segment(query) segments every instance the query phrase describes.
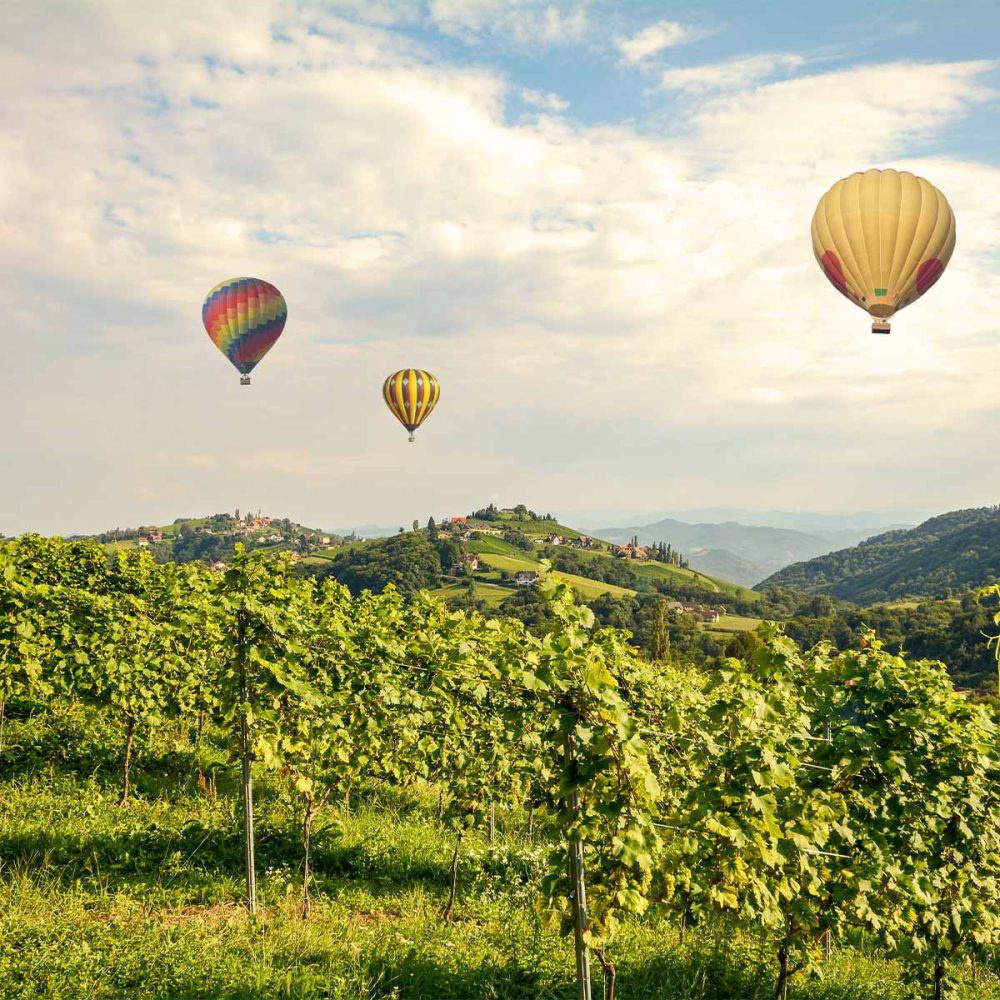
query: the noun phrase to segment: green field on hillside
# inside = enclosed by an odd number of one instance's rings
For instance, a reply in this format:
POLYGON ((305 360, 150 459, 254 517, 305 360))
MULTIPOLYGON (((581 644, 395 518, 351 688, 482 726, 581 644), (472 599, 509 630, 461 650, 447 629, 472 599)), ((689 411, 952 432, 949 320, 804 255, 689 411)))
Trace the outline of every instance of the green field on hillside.
POLYGON ((480 562, 498 569, 510 572, 529 571, 540 571, 540 564, 526 553, 522 556, 492 553, 481 553, 480 562))
POLYGON ((581 533, 554 520, 538 520, 540 521, 518 523, 517 528, 530 537, 544 536, 550 534, 555 534, 567 538, 579 538, 581 533))
POLYGON ((483 536, 463 542, 463 548, 469 553, 503 555, 520 559, 535 559, 533 553, 529 552, 499 538, 491 536, 483 536))
POLYGON ((120 550, 129 551, 135 550, 140 547, 136 539, 121 539, 110 542, 103 543, 103 546, 109 554, 120 550))
MULTIPOLYGON (((491 607, 497 607, 515 592, 515 588, 474 580, 474 599, 483 601, 491 607)), ((445 600, 451 598, 466 597, 467 589, 464 584, 456 582, 447 584, 439 588, 429 591, 432 596, 445 600)))
MULTIPOLYGON (((576 575, 559 571, 552 571, 551 576, 565 582, 581 593, 587 599, 592 599, 603 594, 610 594, 617 597, 634 595, 636 591, 576 575)), ((526 553, 522 556, 513 556, 486 552, 480 554, 480 562, 495 568, 509 572, 530 571, 541 572, 541 567, 539 563, 528 558, 526 553)))
POLYGON ((615 597, 634 596, 637 591, 604 582, 592 580, 585 577, 559 571, 552 571, 550 575, 565 582, 581 593, 585 599, 590 600, 603 594, 610 594, 615 597))
POLYGON ((705 631, 723 633, 734 633, 754 630, 761 624, 762 619, 744 616, 726 614, 720 616, 719 622, 713 623, 704 623, 705 631))

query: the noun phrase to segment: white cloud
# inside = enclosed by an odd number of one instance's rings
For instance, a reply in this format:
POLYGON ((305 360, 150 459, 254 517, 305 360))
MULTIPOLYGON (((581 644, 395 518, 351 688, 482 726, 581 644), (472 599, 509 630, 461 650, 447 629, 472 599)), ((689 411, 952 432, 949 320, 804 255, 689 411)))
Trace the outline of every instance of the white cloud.
POLYGON ((645 28, 632 37, 617 41, 617 48, 627 63, 638 63, 668 48, 689 40, 691 36, 690 29, 675 21, 663 20, 645 28))
POLYGON ((715 90, 740 90, 774 75, 780 71, 795 70, 805 63, 804 57, 794 54, 763 54, 749 57, 742 57, 716 63, 683 68, 667 69, 660 76, 663 87, 697 93, 715 90))
POLYGON ((575 42, 583 37, 588 27, 587 13, 582 4, 550 3, 543 0, 429 0, 429 19, 443 32, 473 41, 486 37, 494 39, 508 37, 520 44, 559 44, 575 42))
POLYGON ((525 103, 546 111, 559 112, 566 110, 569 106, 569 102, 554 93, 527 89, 521 91, 521 98, 525 103))
POLYGON ((770 83, 750 92, 713 92, 690 102, 681 139, 545 114, 511 125, 502 111, 512 83, 496 72, 444 64, 396 33, 262 5, 227 33, 225 16, 75 9, 67 24, 47 18, 6 41, 33 59, 6 53, 16 98, 0 110, 7 151, 0 173, 0 283, 10 335, 0 376, 0 417, 11 432, 0 446, 0 476, 21 486, 0 496, 0 530, 98 528, 252 505, 324 526, 456 512, 494 497, 559 510, 585 495, 590 506, 647 508, 718 501, 824 508, 895 501, 904 492, 932 506, 972 502, 1000 491, 1000 469, 977 459, 1000 446, 995 404, 1000 305, 994 238, 1000 223, 1000 168, 953 157, 914 158, 914 145, 987 101, 986 63, 869 66, 770 83), (959 218, 959 249, 939 287, 896 319, 890 338, 872 338, 863 315, 829 288, 812 258, 808 230, 815 202, 833 180, 860 166, 890 163, 926 174, 948 194, 959 218), (290 302, 287 331, 245 390, 200 329, 201 295, 220 278, 243 272, 274 280, 290 302), (382 407, 378 389, 387 372, 409 363, 429 367, 442 380, 442 403, 413 447, 382 407))

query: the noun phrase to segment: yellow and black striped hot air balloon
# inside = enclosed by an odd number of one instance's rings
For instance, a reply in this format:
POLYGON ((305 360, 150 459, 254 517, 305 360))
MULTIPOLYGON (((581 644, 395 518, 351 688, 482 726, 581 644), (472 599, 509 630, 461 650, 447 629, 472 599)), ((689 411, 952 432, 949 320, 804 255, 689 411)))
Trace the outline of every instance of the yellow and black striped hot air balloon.
POLYGON ((927 180, 904 171, 873 169, 853 174, 835 183, 819 202, 812 221, 812 238, 815 257, 833 286, 872 316, 872 333, 889 333, 889 317, 921 296, 940 278, 952 255, 956 240, 955 216, 945 196, 927 180))
POLYGON ((408 368, 393 373, 384 381, 383 394, 387 406, 400 423, 410 432, 409 441, 414 442, 414 432, 432 412, 440 396, 440 388, 437 379, 427 371, 413 368, 408 368))

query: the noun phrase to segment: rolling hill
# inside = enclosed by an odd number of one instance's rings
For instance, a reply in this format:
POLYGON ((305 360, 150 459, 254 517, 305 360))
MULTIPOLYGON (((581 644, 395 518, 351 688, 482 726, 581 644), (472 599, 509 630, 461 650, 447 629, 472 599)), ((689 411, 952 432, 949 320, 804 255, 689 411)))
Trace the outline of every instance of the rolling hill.
POLYGON ((110 552, 119 549, 147 549, 159 562, 224 561, 230 557, 237 541, 243 543, 248 550, 263 548, 273 551, 289 551, 311 563, 320 563, 331 555, 336 547, 343 544, 343 540, 334 534, 304 526, 286 519, 247 512, 243 517, 227 513, 195 518, 178 518, 166 525, 146 525, 135 528, 118 528, 93 536, 110 552))
POLYGON ((654 550, 631 550, 627 558, 613 542, 586 535, 548 515, 538 516, 522 506, 514 510, 487 509, 413 530, 365 539, 343 537, 302 526, 288 519, 257 514, 179 518, 167 525, 112 530, 93 537, 109 550, 145 548, 159 561, 227 563, 237 541, 249 548, 291 552, 302 573, 338 579, 356 593, 364 589, 379 591, 391 583, 406 594, 425 589, 455 605, 477 605, 507 613, 526 597, 531 582, 552 578, 568 583, 582 601, 625 602, 616 621, 628 625, 639 609, 663 599, 687 603, 686 613, 707 630, 724 633, 753 628, 760 594, 720 576, 682 564, 676 551, 671 559, 658 560, 654 550), (701 619, 710 608, 722 616, 715 624, 701 619), (515 597, 514 606, 500 607, 515 597))
POLYGON ((788 566, 759 583, 755 589, 764 590, 771 586, 790 587, 807 593, 824 594, 864 604, 916 596, 942 597, 952 590, 974 588, 1000 577, 1000 506, 952 511, 930 519, 915 528, 885 532, 868 539, 860 544, 788 566))

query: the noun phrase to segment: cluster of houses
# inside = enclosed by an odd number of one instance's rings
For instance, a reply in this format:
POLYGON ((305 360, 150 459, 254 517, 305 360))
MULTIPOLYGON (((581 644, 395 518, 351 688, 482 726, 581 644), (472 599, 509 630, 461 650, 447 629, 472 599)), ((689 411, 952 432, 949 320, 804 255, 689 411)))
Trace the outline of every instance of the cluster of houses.
POLYGON ((720 621, 720 616, 726 612, 725 607, 715 608, 706 608, 704 605, 688 603, 680 601, 674 601, 667 604, 667 609, 694 616, 704 622, 711 623, 720 621))
POLYGON ((641 560, 647 560, 651 558, 651 552, 649 547, 636 545, 619 545, 614 548, 614 554, 617 558, 641 560))
MULTIPOLYGON (((460 529, 457 533, 463 540, 468 540, 477 535, 501 537, 506 533, 503 529, 483 524, 475 523, 469 526, 467 517, 453 517, 442 522, 442 526, 465 525, 464 529, 460 529)), ((586 535, 581 535, 577 538, 567 539, 557 533, 551 533, 543 537, 535 538, 535 545, 566 545, 570 547, 581 549, 596 549, 601 547, 598 542, 586 535)), ((436 533, 439 539, 453 538, 456 533, 452 530, 441 530, 436 533)))
POLYGON ((567 539, 560 535, 555 533, 551 533, 542 538, 536 539, 536 544, 541 545, 547 543, 553 545, 565 545, 569 547, 580 549, 595 549, 600 548, 600 544, 588 536, 582 534, 575 538, 567 539))
MULTIPOLYGON (((260 530, 277 526, 273 518, 259 513, 255 515, 247 514, 245 518, 240 518, 237 510, 236 517, 230 520, 213 519, 214 523, 195 527, 191 529, 197 535, 212 534, 220 531, 246 537, 252 534, 255 542, 266 544, 279 543, 285 540, 285 536, 277 529, 267 533, 260 530)), ((311 547, 329 547, 332 543, 331 536, 312 531, 302 531, 295 541, 304 552, 311 547)), ((137 536, 137 544, 141 548, 164 541, 165 535, 161 529, 152 527, 140 527, 137 536)))

